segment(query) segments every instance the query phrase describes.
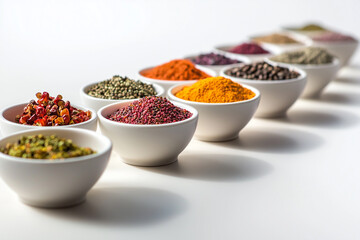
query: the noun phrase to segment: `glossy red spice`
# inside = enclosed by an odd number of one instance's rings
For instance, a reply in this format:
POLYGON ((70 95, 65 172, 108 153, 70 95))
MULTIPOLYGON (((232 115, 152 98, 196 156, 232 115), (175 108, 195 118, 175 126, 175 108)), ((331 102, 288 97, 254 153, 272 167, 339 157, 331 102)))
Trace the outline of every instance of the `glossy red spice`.
POLYGON ((57 95, 57 97, 52 97, 46 92, 41 93, 39 92, 36 94, 37 100, 31 100, 26 106, 22 114, 21 115, 17 115, 15 121, 20 124, 40 126, 54 126, 67 125, 79 123, 89 120, 91 117, 91 111, 83 111, 71 106, 69 101, 64 102, 61 95, 57 95))
POLYGON ((119 109, 107 117, 108 119, 119 122, 133 124, 159 124, 172 123, 184 120, 190 118, 192 115, 192 113, 185 109, 176 106, 164 97, 156 97, 146 97, 132 102, 129 106, 119 109))

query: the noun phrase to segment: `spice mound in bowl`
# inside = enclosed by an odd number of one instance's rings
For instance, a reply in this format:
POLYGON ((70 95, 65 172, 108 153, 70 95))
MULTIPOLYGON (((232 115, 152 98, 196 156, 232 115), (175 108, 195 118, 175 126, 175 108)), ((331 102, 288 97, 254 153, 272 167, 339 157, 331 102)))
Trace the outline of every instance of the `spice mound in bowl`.
POLYGON ((163 88, 157 84, 146 83, 139 80, 134 80, 127 77, 123 77, 116 75, 109 79, 100 82, 94 83, 89 84, 83 87, 80 93, 81 98, 84 104, 97 111, 102 107, 116 102, 132 99, 138 99, 149 96, 160 96, 165 93, 163 88))
POLYGON ((199 120, 195 135, 197 139, 205 141, 227 141, 238 137, 240 130, 244 128, 253 116, 258 106, 260 98, 260 94, 258 90, 252 87, 240 84, 227 78, 221 77, 214 77, 203 79, 191 84, 180 84, 170 88, 168 94, 171 99, 194 107, 199 113, 199 120))
POLYGON ((55 97, 51 97, 48 92, 39 93, 36 94, 37 100, 31 100, 31 102, 14 105, 1 110, 0 115, 0 125, 3 136, 6 136, 16 132, 32 129, 45 128, 43 127, 62 128, 81 128, 95 131, 97 127, 97 114, 90 108, 85 108, 77 105, 73 105, 68 101, 63 100, 62 95, 58 95, 55 97))
POLYGON ((115 151, 119 154, 122 160, 126 163, 139 166, 158 166, 172 163, 177 160, 178 155, 184 150, 192 138, 196 128, 198 117, 197 111, 193 108, 187 105, 176 102, 172 102, 162 97, 147 97, 140 100, 116 103, 103 107, 98 111, 100 123, 101 132, 113 141, 115 151))
POLYGON ((291 64, 305 71, 307 75, 307 83, 301 97, 318 97, 323 90, 335 77, 339 69, 340 65, 338 59, 337 59, 325 49, 316 47, 309 47, 298 51, 286 52, 268 59, 272 62, 282 63, 287 65, 289 68, 291 64))
POLYGON ((185 59, 176 59, 155 67, 152 67, 141 70, 138 74, 140 79, 152 83, 156 83, 160 85, 167 91, 169 87, 183 82, 194 81, 216 75, 216 72, 213 70, 203 66, 196 65, 189 60, 185 59))
POLYGON ((289 36, 281 34, 275 33, 273 34, 262 36, 252 38, 252 42, 253 41, 257 43, 264 43, 281 44, 299 44, 300 42, 289 36))
POLYGON ((340 66, 344 66, 348 63, 355 52, 357 48, 358 44, 358 40, 351 36, 340 33, 334 32, 323 32, 312 37, 312 45, 317 47, 321 47, 327 49, 330 53, 339 58, 340 66))
POLYGON ((246 54, 244 55, 253 54, 269 54, 269 52, 259 45, 255 43, 242 43, 242 44, 232 47, 229 51, 229 52, 239 54, 246 54))
POLYGON ((55 135, 45 136, 41 134, 36 135, 26 136, 22 136, 17 142, 13 143, 9 143, 4 147, 0 148, 0 152, 7 154, 11 156, 16 157, 35 159, 61 159, 77 157, 97 153, 90 148, 86 147, 80 147, 73 143, 73 141, 69 139, 59 137, 55 135))
POLYGON ((272 54, 268 49, 266 49, 262 46, 254 42, 243 42, 245 43, 237 44, 232 44, 219 46, 215 47, 216 51, 229 57, 236 59, 243 60, 243 62, 247 63, 256 61, 260 61, 273 55, 272 54))
POLYGON ((190 118, 192 115, 192 113, 185 109, 178 107, 165 98, 163 97, 146 97, 139 100, 132 102, 129 106, 119 109, 108 116, 108 119, 119 122, 123 123, 136 124, 161 124, 172 123, 184 120, 190 118))
POLYGON ((262 97, 257 111, 255 114, 256 117, 279 117, 284 116, 286 112, 295 102, 299 97, 305 87, 306 79, 306 73, 301 69, 294 67, 288 67, 278 64, 272 64, 263 61, 239 66, 240 67, 227 68, 222 71, 221 75, 229 78, 240 83, 249 85, 258 89, 261 93, 262 97))
POLYGON ((89 95, 97 98, 106 99, 117 100, 132 99, 136 99, 145 97, 150 96, 155 96, 157 93, 153 85, 149 84, 139 81, 132 80, 127 77, 122 77, 115 75, 110 79, 100 82, 91 86, 86 92, 89 95))
POLYGON ((41 128, 19 132, 0 139, 0 174, 5 183, 19 196, 20 200, 26 204, 38 207, 53 208, 66 207, 78 204, 84 201, 87 193, 102 175, 108 163, 112 147, 111 141, 106 137, 88 130, 73 128, 41 128))
POLYGON ((41 93, 36 93, 37 100, 31 100, 27 105, 21 115, 16 115, 15 122, 22 124, 28 125, 39 126, 55 126, 68 125, 75 124, 87 121, 91 118, 91 111, 84 111, 71 106, 70 102, 62 100, 62 96, 57 94, 57 97, 52 97, 46 92, 41 93))
POLYGON ((205 53, 193 56, 186 57, 186 59, 188 59, 194 63, 195 64, 206 67, 213 70, 218 74, 223 67, 224 67, 241 63, 245 60, 244 59, 238 58, 234 58, 226 56, 226 54, 220 54, 214 53, 210 52, 212 53, 205 53))
POLYGON ((237 63, 241 63, 238 60, 229 58, 220 54, 212 53, 209 53, 205 54, 200 54, 189 59, 195 64, 202 65, 209 65, 213 66, 222 65, 228 65, 237 63))

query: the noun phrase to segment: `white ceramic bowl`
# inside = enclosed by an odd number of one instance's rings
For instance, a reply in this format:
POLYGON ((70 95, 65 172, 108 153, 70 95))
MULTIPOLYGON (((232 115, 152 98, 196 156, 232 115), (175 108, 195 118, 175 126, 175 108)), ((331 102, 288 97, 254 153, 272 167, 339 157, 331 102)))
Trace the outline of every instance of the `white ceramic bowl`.
MULTIPOLYGON (((223 45, 215 47, 215 51, 220 54, 222 54, 230 58, 239 60, 245 62, 243 63, 248 63, 252 62, 261 61, 274 55, 275 54, 272 54, 270 50, 265 47, 263 48, 268 51, 269 51, 269 53, 263 54, 239 54, 230 52, 230 50, 240 44, 229 44, 227 45, 223 45)), ((229 66, 223 66, 226 67, 231 67, 229 66)))
MULTIPOLYGON (((90 87, 100 82, 96 82, 96 83, 89 84, 85 86, 81 89, 80 94, 82 101, 84 104, 86 106, 97 111, 104 106, 118 102, 133 100, 137 100, 135 99, 118 100, 104 99, 98 98, 88 95, 87 92, 90 87)), ((165 95, 164 88, 159 85, 158 84, 145 82, 145 83, 152 84, 154 88, 157 93, 156 96, 163 96, 165 95)))
POLYGON ((1 132, 3 136, 7 136, 11 134, 16 132, 34 129, 47 128, 57 128, 61 129, 68 128, 79 128, 91 130, 96 131, 97 127, 97 115, 95 111, 89 108, 87 108, 77 105, 71 105, 74 107, 85 111, 90 110, 92 118, 87 121, 81 123, 69 125, 59 126, 36 126, 20 124, 15 122, 15 117, 21 114, 28 103, 23 103, 21 104, 14 105, 4 109, 0 113, 0 124, 1 132))
POLYGON ((321 47, 327 49, 330 53, 339 58, 340 64, 341 67, 347 65, 351 58, 355 52, 358 46, 358 40, 354 41, 326 41, 328 42, 322 41, 317 41, 313 40, 312 42, 312 46, 319 47, 321 47))
MULTIPOLYGON (((199 80, 200 79, 192 80, 186 80, 182 81, 174 80, 162 80, 149 78, 142 75, 143 72, 149 70, 153 68, 154 67, 148 67, 150 68, 146 68, 139 71, 138 74, 137 78, 144 81, 145 82, 154 83, 159 85, 163 87, 165 91, 165 93, 167 92, 169 88, 175 85, 183 83, 184 84, 190 82, 195 82, 199 80)), ((197 68, 202 71, 213 77, 217 75, 215 71, 206 67, 196 65, 196 69, 197 68)))
MULTIPOLYGON (((261 99, 257 110, 255 114, 255 117, 271 118, 276 117, 280 117, 285 115, 287 110, 291 107, 300 96, 305 86, 307 77, 305 72, 298 68, 292 67, 289 69, 297 71, 300 75, 297 79, 281 80, 275 80, 271 81, 263 80, 252 80, 230 76, 224 73, 231 68, 226 68, 221 71, 221 76, 223 76, 239 82, 243 84, 249 85, 259 90, 261 94, 261 99)), ((277 64, 275 65, 285 66, 281 64, 277 64)))
POLYGON ((260 102, 260 92, 251 86, 243 85, 244 87, 249 89, 256 94, 252 99, 229 103, 206 103, 190 101, 181 99, 174 95, 185 86, 192 85, 190 84, 180 84, 169 89, 168 94, 169 98, 176 101, 192 106, 199 112, 199 121, 196 129, 195 136, 197 139, 205 141, 227 141, 236 138, 241 130, 246 126, 253 116, 260 102))
POLYGON ((2 178, 11 189, 16 192, 22 202, 32 206, 52 208, 57 207, 65 207, 77 204, 85 200, 86 194, 99 179, 106 167, 109 159, 112 147, 111 141, 106 137, 89 130, 70 128, 65 129, 55 128, 44 128, 40 129, 24 131, 13 134, 0 140, 0 147, 4 147, 8 143, 12 143, 18 140, 21 136, 25 136, 38 134, 49 135, 56 135, 63 138, 72 139, 75 144, 82 147, 89 147, 98 152, 90 155, 60 160, 42 160, 13 157, 0 152, 0 174, 2 178))
MULTIPOLYGON (((263 42, 256 42, 259 44, 264 48, 268 50, 274 54, 280 54, 284 52, 293 51, 301 49, 307 46, 310 46, 312 43, 311 39, 304 35, 286 32, 279 32, 279 34, 285 35, 292 38, 297 41, 299 42, 297 43, 283 44, 278 44, 263 42)), ((273 33, 270 33, 261 35, 261 36, 265 36, 273 33)), ((249 39, 252 40, 258 36, 254 36, 249 39)))
POLYGON ((153 125, 143 125, 122 123, 110 120, 106 118, 109 115, 120 108, 127 107, 132 101, 110 104, 102 108, 98 111, 99 117, 99 123, 102 134, 106 135, 113 141, 114 149, 121 157, 124 162, 132 165, 143 166, 157 166, 169 164, 177 160, 178 155, 184 150, 192 138, 196 128, 198 117, 196 109, 180 103, 172 102, 177 106, 190 111, 193 115, 188 119, 174 123, 153 125))
MULTIPOLYGON (((340 64, 338 59, 334 58, 333 62, 329 64, 314 65, 296 64, 289 64, 281 63, 281 64, 290 68, 293 66, 301 69, 306 72, 307 76, 307 82, 304 90, 301 97, 306 98, 314 98, 318 97, 327 85, 335 78, 337 73, 340 68, 340 64)), ((272 64, 277 64, 279 63, 268 59, 266 61, 272 64)))

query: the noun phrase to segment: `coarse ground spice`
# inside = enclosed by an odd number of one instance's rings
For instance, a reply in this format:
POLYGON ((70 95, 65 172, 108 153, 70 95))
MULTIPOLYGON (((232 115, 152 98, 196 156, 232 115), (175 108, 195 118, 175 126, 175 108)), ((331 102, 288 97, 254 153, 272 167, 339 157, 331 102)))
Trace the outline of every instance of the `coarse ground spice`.
POLYGON ((331 42, 348 41, 357 41, 351 36, 342 34, 334 32, 327 32, 320 35, 315 36, 314 35, 313 40, 321 42, 331 42))
POLYGON ((164 97, 156 97, 146 97, 135 101, 126 107, 119 109, 113 113, 107 116, 108 119, 119 122, 123 123, 134 124, 141 124, 145 125, 158 124, 172 123, 184 120, 190 118, 192 115, 192 113, 185 109, 176 106, 164 97))
POLYGON ((189 86, 186 86, 181 90, 175 94, 175 96, 182 99, 196 102, 213 103, 227 103, 241 101, 250 99, 255 97, 255 93, 239 84, 227 78, 221 77, 213 77, 209 78, 203 79, 189 86))
POLYGON ((289 69, 289 68, 272 65, 268 63, 264 62, 257 62, 255 63, 243 65, 229 69, 224 73, 230 76, 241 78, 252 80, 268 80, 266 81, 280 80, 295 79, 301 75, 297 72, 289 69))
POLYGON ((264 43, 282 44, 292 44, 299 43, 299 42, 292 38, 288 36, 280 34, 271 34, 269 35, 256 37, 251 40, 257 43, 261 43, 266 42, 264 43))
POLYGON ((227 65, 232 64, 239 63, 241 62, 235 59, 232 59, 222 55, 213 53, 209 53, 207 54, 201 54, 191 59, 190 59, 193 63, 201 65, 227 65))
POLYGON ((309 24, 307 25, 306 25, 300 28, 296 29, 296 30, 301 31, 324 31, 328 30, 319 25, 315 24, 309 24))
POLYGON ((138 81, 133 80, 126 77, 122 77, 115 75, 110 79, 100 82, 92 86, 88 89, 87 94, 94 97, 104 99, 118 100, 125 99, 131 99, 142 98, 148 96, 153 96, 157 94, 154 88, 151 84, 144 83, 138 80, 138 81))
POLYGON ((276 56, 275 56, 269 59, 273 61, 280 62, 294 64, 311 64, 313 65, 328 64, 333 62, 334 57, 324 49, 323 48, 313 47, 308 47, 306 48, 298 51, 286 52, 276 56))
POLYGON ((245 43, 241 44, 232 48, 230 51, 230 52, 240 54, 265 54, 269 53, 268 51, 264 49, 259 45, 255 43, 245 43))
POLYGON ((158 66, 141 73, 143 76, 154 79, 165 80, 197 80, 206 78, 210 76, 204 72, 196 68, 194 64, 189 60, 181 59, 183 60, 173 60, 164 64, 158 66))
POLYGON ((4 147, 0 148, 0 152, 15 157, 35 159, 60 159, 76 157, 97 153, 90 148, 79 147, 71 141, 73 140, 57 137, 56 135, 46 136, 39 134, 38 135, 26 136, 22 136, 17 142, 13 143, 9 143, 4 147))
POLYGON ((72 106, 69 101, 64 101, 61 95, 57 95, 57 97, 51 97, 48 92, 41 92, 36 93, 37 100, 31 100, 24 109, 21 115, 16 115, 15 122, 26 125, 43 126, 55 126, 68 125, 75 124, 87 121, 91 118, 91 112, 78 109, 72 106))

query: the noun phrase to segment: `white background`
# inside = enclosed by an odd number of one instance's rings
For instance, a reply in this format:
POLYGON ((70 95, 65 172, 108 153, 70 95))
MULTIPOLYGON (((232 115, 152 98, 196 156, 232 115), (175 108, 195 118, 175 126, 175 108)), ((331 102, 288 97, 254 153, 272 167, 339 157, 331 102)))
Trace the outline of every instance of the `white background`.
MULTIPOLYGON (((350 67, 342 70, 336 82, 331 83, 319 100, 299 100, 290 111, 287 118, 267 120, 253 119, 241 133, 239 139, 224 143, 207 143, 194 140, 180 156, 178 163, 159 168, 139 168, 126 165, 114 154, 103 177, 89 194, 87 203, 74 208, 57 210, 36 209, 21 204, 13 192, 0 181, 0 239, 113 239, 273 239, 277 240, 318 239, 360 239, 359 145, 360 139, 360 57, 358 52, 350 67)), ((218 44, 241 41, 251 35, 274 30, 281 26, 316 21, 354 35, 360 37, 359 18, 360 0, 335 1, 256 1, 144 1, 9 1, 0 1, 0 107, 28 101, 39 91, 48 91, 52 96, 60 93, 75 104, 80 102, 79 91, 84 84, 105 79, 117 74, 133 77, 138 69, 209 49, 218 44)))

